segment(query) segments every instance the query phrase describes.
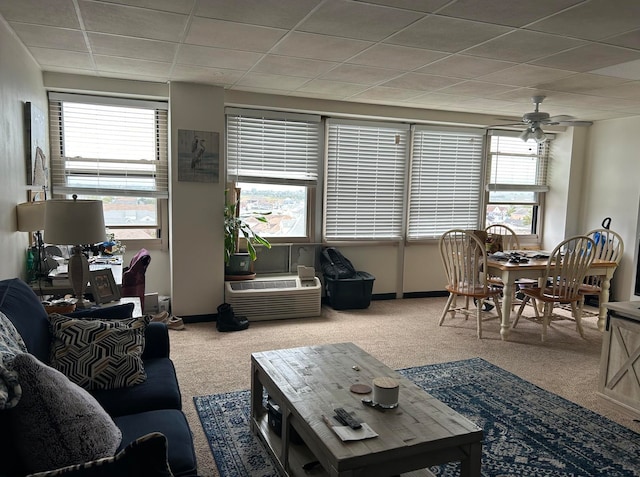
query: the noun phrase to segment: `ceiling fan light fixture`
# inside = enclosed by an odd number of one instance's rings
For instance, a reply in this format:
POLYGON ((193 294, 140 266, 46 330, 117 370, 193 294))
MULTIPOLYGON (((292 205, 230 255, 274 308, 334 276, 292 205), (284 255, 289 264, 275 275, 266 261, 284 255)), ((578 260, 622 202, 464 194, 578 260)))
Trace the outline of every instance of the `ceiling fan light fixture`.
POLYGON ((533 138, 537 141, 535 142, 541 143, 545 142, 546 138, 544 131, 539 127, 536 127, 533 132, 533 138))
POLYGON ((526 142, 532 137, 532 133, 530 129, 531 128, 528 128, 524 130, 519 137, 522 141, 526 142))

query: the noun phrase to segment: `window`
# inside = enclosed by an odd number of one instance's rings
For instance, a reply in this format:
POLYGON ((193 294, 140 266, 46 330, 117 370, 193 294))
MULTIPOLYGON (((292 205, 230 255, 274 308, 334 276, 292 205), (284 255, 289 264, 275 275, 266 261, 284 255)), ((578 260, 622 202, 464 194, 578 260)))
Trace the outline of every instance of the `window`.
POLYGON ((308 239, 311 235, 310 229, 313 192, 317 186, 320 150, 320 116, 303 114, 227 108, 227 179, 240 188, 240 215, 246 216, 256 212, 260 213, 271 212, 266 217, 269 224, 256 224, 255 231, 271 240, 280 238, 291 238, 308 239))
POLYGON ((535 235, 538 230, 542 194, 548 190, 546 180, 549 151, 549 142, 553 137, 547 134, 547 141, 539 143, 532 139, 525 142, 518 137, 519 132, 489 131, 488 164, 486 178, 486 226, 497 223, 507 224, 520 235, 535 235))
POLYGON ((328 120, 327 173, 325 196, 324 236, 326 240, 385 239, 398 239, 402 238, 404 219, 404 196, 409 130, 408 125, 396 124, 370 123, 342 120, 328 120))
POLYGON ((99 199, 103 201, 106 226, 120 239, 160 239, 162 227, 165 219, 162 206, 168 197, 167 110, 166 103, 69 94, 50 93, 50 131, 52 156, 51 167, 52 189, 53 195, 70 197, 74 194, 83 199, 99 199))
POLYGON ((436 238, 446 231, 453 228, 473 229, 477 227, 480 214, 483 138, 483 132, 476 130, 450 129, 420 126, 415 126, 413 141, 413 155, 411 165, 408 228, 408 239, 436 238))

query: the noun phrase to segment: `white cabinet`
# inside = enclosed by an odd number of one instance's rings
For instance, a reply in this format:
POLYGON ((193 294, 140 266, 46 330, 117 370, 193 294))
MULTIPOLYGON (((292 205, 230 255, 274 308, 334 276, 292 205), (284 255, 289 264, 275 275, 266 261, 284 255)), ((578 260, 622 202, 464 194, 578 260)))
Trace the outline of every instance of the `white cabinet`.
POLYGON ((640 415, 640 301, 607 303, 605 306, 609 309, 606 329, 603 338, 598 392, 602 396, 635 415, 640 415))

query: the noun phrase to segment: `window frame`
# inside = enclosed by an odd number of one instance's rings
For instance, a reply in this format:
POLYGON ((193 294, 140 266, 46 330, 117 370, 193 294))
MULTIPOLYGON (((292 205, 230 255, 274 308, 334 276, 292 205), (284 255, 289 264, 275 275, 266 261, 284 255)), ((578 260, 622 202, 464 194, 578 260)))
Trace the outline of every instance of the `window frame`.
MULTIPOLYGON (((482 215, 482 192, 484 172, 484 165, 485 135, 484 130, 476 128, 452 127, 416 124, 412 126, 411 153, 411 163, 408 173, 408 200, 406 234, 407 242, 417 242, 433 240, 438 240, 442 233, 452 228, 475 229, 482 215), (476 182, 467 187, 464 180, 453 172, 450 180, 462 185, 470 199, 475 195, 475 202, 467 208, 474 209, 467 215, 465 223, 449 223, 441 227, 437 224, 434 228, 443 230, 433 230, 429 233, 412 233, 412 214, 420 213, 424 206, 414 205, 417 201, 421 204, 428 202, 421 196, 416 197, 417 191, 415 185, 415 181, 422 181, 422 176, 414 173, 414 168, 418 162, 423 163, 427 158, 417 158, 416 153, 420 134, 430 135, 435 139, 439 137, 456 136, 453 140, 446 142, 450 146, 442 152, 440 149, 426 152, 436 152, 440 155, 436 159, 437 167, 447 167, 447 164, 460 164, 459 158, 463 155, 458 153, 462 142, 465 154, 472 154, 466 168, 462 172, 463 177, 476 170, 476 182), (474 139, 480 143, 465 146, 464 143, 473 143, 474 139), (454 161, 447 161, 447 157, 455 157, 454 161)), ((465 213, 457 208, 451 199, 446 206, 452 210, 452 214, 459 216, 461 220, 465 219, 465 213)), ((435 206, 432 200, 425 205, 435 206)), ((423 224, 417 223, 416 227, 424 228, 423 224)), ((417 222, 423 222, 422 218, 417 222)))
MULTIPOLYGON (((49 115, 51 154, 51 190, 53 197, 68 198, 75 194, 79 197, 96 195, 103 196, 124 197, 131 196, 152 198, 156 200, 156 210, 157 224, 152 226, 126 225, 108 225, 107 230, 112 231, 131 229, 155 229, 157 238, 130 239, 121 239, 122 244, 133 247, 164 250, 168 250, 168 199, 169 195, 168 172, 169 164, 168 135, 168 103, 164 101, 146 100, 107 96, 99 96, 51 91, 49 95, 49 115), (134 188, 123 189, 127 192, 119 195, 119 190, 96 187, 77 187, 68 185, 67 178, 73 176, 65 171, 66 159, 64 155, 65 146, 64 139, 64 125, 62 117, 62 110, 64 103, 79 103, 83 104, 137 108, 154 111, 155 133, 155 156, 153 166, 153 172, 146 175, 154 181, 154 190, 138 190, 134 188)), ((87 158, 87 162, 95 162, 99 165, 100 159, 87 158)))
MULTIPOLYGON (((530 157, 538 157, 535 184, 501 184, 492 182, 493 157, 498 153, 491 150, 492 145, 491 136, 499 136, 519 139, 521 132, 495 129, 490 129, 486 131, 487 136, 485 154, 486 171, 484 177, 483 215, 482 220, 483 228, 489 225, 487 221, 487 210, 490 205, 514 205, 533 206, 531 233, 527 234, 517 233, 521 243, 528 244, 539 243, 542 232, 542 227, 544 220, 546 194, 549 190, 548 182, 548 171, 551 158, 551 149, 550 142, 556 138, 554 134, 545 133, 546 140, 539 144, 533 139, 529 139, 526 143, 537 147, 537 152, 530 157), (533 192, 535 198, 534 202, 511 201, 495 201, 490 200, 491 192, 498 191, 512 191, 533 192)), ((514 152, 515 157, 519 155, 514 152)))
POLYGON ((241 183, 250 183, 258 185, 272 185, 301 186, 306 188, 306 224, 304 236, 268 236, 269 243, 312 243, 315 238, 315 214, 317 198, 316 190, 320 183, 322 166, 323 134, 323 123, 320 115, 311 113, 295 113, 282 111, 227 107, 225 113, 226 176, 228 183, 227 188, 234 187, 241 183), (257 147, 257 142, 247 148, 248 152, 243 156, 241 140, 245 139, 250 142, 254 127, 260 127, 260 123, 265 128, 269 129, 272 135, 279 134, 272 144, 264 144, 262 148, 257 147), (247 138, 242 138, 242 120, 247 120, 247 138), (280 160, 283 154, 289 161, 280 160), (274 154, 273 150, 277 150, 279 155, 274 154))
MULTIPOLYGON (((399 242, 405 238, 406 182, 411 143, 411 134, 410 125, 403 122, 371 121, 335 118, 327 118, 326 122, 324 192, 323 190, 322 240, 326 243, 351 242, 363 241, 372 242, 399 242), (340 175, 348 186, 359 172, 355 170, 360 162, 354 159, 349 159, 349 149, 354 147, 359 150, 364 146, 363 154, 375 154, 376 164, 394 170, 401 166, 400 172, 390 186, 389 194, 394 189, 399 188, 398 200, 388 196, 377 202, 378 194, 374 194, 376 206, 381 210, 379 224, 367 225, 352 224, 352 234, 337 234, 341 223, 339 215, 345 213, 336 211, 340 201, 359 198, 372 200, 372 193, 377 190, 373 186, 360 192, 350 190, 341 195, 336 178, 340 175), (380 135, 388 140, 393 135, 396 147, 404 144, 404 151, 392 153, 393 145, 387 145, 388 157, 378 153, 380 143, 373 144, 373 138, 380 135), (340 134, 333 129, 345 127, 345 134, 352 134, 345 139, 344 145, 332 145, 333 137, 340 134), (359 132, 370 137, 370 145, 356 137, 359 132), (383 211, 394 212, 398 215, 386 219, 382 217, 383 211), (373 229, 379 226, 389 234, 378 235, 373 229), (337 165, 335 161, 340 151, 334 148, 342 149, 341 165, 337 165), (331 168, 343 167, 341 175, 331 168), (328 211, 331 206, 336 210, 333 217, 328 211), (358 235, 359 229, 364 231, 369 235, 358 235), (336 222, 329 229, 328 221, 336 222), (377 144, 378 148, 374 152, 373 147, 377 144), (349 170, 354 171, 347 176, 349 170), (336 188, 332 193, 331 187, 336 188)), ((376 185, 385 181, 383 173, 368 176, 376 185)), ((366 209, 369 204, 362 203, 355 206, 363 209, 362 215, 371 215, 366 209)), ((362 217, 361 223, 371 219, 362 217)))

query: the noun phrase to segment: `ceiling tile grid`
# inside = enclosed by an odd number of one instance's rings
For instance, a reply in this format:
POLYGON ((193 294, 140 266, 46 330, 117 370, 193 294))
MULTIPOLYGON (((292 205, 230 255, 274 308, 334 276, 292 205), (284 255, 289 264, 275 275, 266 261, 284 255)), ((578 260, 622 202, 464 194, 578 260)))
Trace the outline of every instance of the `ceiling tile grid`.
POLYGON ((531 109, 531 96, 547 95, 542 109, 552 114, 564 114, 590 121, 640 115, 640 2, 636 0, 538 0, 534 2, 491 0, 0 0, 0 15, 41 66, 41 70, 159 82, 184 81, 216 85, 235 90, 433 109, 474 112, 514 118, 531 109))

